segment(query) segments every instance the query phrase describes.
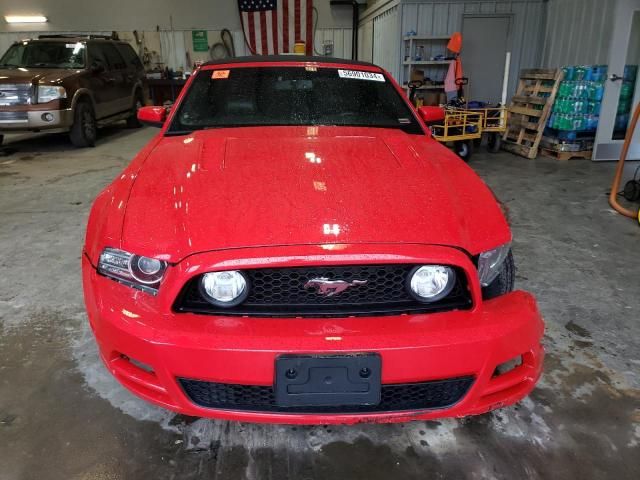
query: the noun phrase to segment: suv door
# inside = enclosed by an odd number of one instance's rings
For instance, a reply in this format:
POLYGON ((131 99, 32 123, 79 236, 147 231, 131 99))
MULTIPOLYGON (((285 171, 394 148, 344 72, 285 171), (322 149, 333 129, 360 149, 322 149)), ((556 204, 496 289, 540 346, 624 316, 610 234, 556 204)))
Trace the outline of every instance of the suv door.
POLYGON ((127 64, 117 48, 115 42, 105 42, 102 46, 105 55, 109 64, 109 71, 115 80, 116 90, 116 100, 114 106, 116 113, 119 113, 131 110, 133 103, 132 96, 133 90, 132 85, 127 79, 128 75, 127 68, 127 64))
POLYGON ((131 85, 127 79, 128 74, 126 62, 116 47, 114 42, 105 42, 101 46, 109 66, 109 71, 114 81, 115 90, 114 113, 119 113, 130 110, 133 104, 132 99, 132 90, 131 85))
POLYGON ((90 42, 88 45, 88 52, 90 76, 89 87, 93 94, 95 102, 95 110, 96 118, 101 119, 118 113, 119 87, 117 83, 116 72, 112 72, 104 50, 104 44, 100 42, 90 42))
POLYGON ((144 78, 144 69, 141 61, 130 44, 122 43, 118 43, 117 48, 124 59, 126 63, 126 81, 131 85, 129 85, 133 90, 134 85, 144 78))

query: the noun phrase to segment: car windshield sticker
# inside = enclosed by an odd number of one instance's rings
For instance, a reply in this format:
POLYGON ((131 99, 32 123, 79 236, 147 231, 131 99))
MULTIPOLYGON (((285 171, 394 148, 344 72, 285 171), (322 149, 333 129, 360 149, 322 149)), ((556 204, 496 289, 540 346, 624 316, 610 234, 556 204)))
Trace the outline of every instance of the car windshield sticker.
POLYGON ((379 73, 368 72, 364 71, 346 70, 339 69, 338 72, 340 78, 356 79, 373 81, 384 82, 386 81, 383 75, 379 73))
POLYGON ((212 79, 226 79, 229 77, 230 71, 231 70, 217 70, 212 73, 212 79))
POLYGON ((401 124, 410 124, 411 122, 412 121, 408 118, 398 118, 398 122, 401 124))

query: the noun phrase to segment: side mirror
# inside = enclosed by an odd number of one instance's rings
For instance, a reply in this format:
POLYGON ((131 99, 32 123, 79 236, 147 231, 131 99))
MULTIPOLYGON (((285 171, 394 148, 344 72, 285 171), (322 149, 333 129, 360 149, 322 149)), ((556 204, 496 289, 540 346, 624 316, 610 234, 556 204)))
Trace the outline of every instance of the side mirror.
POLYGON ((167 111, 165 107, 157 106, 144 106, 139 109, 137 113, 137 117, 140 122, 147 125, 156 127, 161 128, 164 124, 167 117, 167 111))
POLYGON ((91 65, 90 68, 91 72, 95 74, 103 73, 105 71, 105 67, 102 63, 94 61, 91 65))
POLYGON ((427 125, 437 122, 442 122, 445 118, 445 113, 444 108, 436 106, 423 106, 418 108, 418 114, 427 125))

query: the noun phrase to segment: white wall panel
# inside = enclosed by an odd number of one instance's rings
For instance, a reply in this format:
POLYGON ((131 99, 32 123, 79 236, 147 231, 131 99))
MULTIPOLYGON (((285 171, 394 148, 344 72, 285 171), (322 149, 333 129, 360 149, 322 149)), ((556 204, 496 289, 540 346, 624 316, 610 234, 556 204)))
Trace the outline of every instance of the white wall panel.
POLYGON ((390 72, 393 77, 398 79, 400 66, 400 49, 398 43, 400 35, 398 27, 398 6, 395 6, 380 15, 373 18, 373 35, 374 41, 373 45, 372 58, 373 63, 380 66, 390 72))
POLYGON ((373 19, 369 19, 359 25, 358 34, 358 58, 359 60, 371 62, 373 59, 374 40, 373 35, 373 19))
POLYGON ((333 56, 337 58, 343 58, 350 59, 352 56, 352 29, 338 28, 333 29, 318 29, 316 32, 314 50, 316 55, 322 55, 323 51, 323 41, 332 41, 334 51, 333 56))

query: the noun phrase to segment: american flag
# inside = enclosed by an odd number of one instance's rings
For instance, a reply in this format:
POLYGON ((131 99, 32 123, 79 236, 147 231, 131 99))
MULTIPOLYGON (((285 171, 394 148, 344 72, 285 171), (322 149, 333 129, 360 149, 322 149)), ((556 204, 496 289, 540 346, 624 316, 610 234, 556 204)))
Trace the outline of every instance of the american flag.
POLYGON ((246 42, 252 54, 266 55, 293 52, 293 43, 298 42, 304 42, 307 56, 313 53, 313 0, 237 0, 246 42))

